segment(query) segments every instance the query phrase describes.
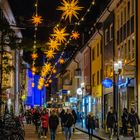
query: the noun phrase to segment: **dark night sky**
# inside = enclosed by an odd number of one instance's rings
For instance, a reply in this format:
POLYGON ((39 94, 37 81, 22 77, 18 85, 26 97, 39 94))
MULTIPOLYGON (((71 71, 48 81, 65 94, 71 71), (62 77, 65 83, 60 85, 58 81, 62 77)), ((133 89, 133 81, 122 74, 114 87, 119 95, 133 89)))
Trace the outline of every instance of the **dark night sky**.
MULTIPOLYGON (((59 20, 61 16, 61 11, 57 11, 56 8, 60 5, 61 0, 38 0, 39 7, 38 8, 38 14, 42 16, 44 20, 43 19, 43 23, 39 26, 37 36, 38 40, 39 40, 42 42, 47 42, 49 36, 54 26, 59 20)), ((31 22, 30 20, 35 11, 34 6, 35 0, 9 0, 11 7, 17 22, 17 26, 26 28, 23 30, 21 30, 24 37, 33 39, 34 31, 34 27, 31 22)), ((96 19, 104 8, 105 8, 106 4, 111 0, 95 0, 95 4, 96 3, 92 8, 91 10, 85 18, 84 22, 80 25, 79 32, 85 32, 85 28, 87 32, 93 24, 96 20, 96 19)), ((82 11, 80 12, 79 17, 84 14, 87 9, 93 0, 79 0, 79 4, 77 5, 84 7, 82 11)), ((72 27, 70 26, 69 28, 71 29, 72 27)))

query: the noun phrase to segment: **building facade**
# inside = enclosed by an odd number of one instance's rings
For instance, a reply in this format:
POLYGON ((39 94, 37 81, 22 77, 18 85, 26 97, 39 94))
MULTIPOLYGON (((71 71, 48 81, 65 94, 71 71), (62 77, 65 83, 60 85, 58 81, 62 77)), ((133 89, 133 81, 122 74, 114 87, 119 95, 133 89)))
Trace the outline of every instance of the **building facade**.
POLYGON ((119 76, 119 81, 121 81, 121 86, 119 86, 119 91, 120 97, 119 102, 120 100, 120 107, 119 105, 120 110, 120 114, 122 112, 123 108, 127 108, 129 112, 132 106, 133 107, 137 108, 137 104, 138 100, 137 101, 136 84, 136 25, 136 10, 135 12, 136 7, 135 6, 136 0, 124 0, 119 2, 115 9, 115 53, 116 61, 119 60, 121 60, 123 64, 122 70, 119 76))

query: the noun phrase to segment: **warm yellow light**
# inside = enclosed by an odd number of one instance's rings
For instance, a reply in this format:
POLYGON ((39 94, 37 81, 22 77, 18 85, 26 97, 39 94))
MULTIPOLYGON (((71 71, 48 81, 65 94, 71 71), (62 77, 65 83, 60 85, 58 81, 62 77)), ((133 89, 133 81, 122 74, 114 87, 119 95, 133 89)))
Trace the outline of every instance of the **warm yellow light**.
POLYGON ((80 35, 78 32, 74 31, 75 32, 72 32, 71 38, 76 40, 77 39, 81 36, 80 35))
POLYGON ((52 83, 52 80, 50 78, 49 83, 52 83))
POLYGON ((36 72, 36 68, 34 66, 31 68, 32 72, 36 72))
POLYGON ((35 85, 34 81, 33 83, 32 81, 32 87, 36 86, 35 85))
POLYGON ((35 75, 35 72, 32 72, 32 75, 35 75))
POLYGON ((59 45, 60 47, 60 43, 57 43, 59 42, 55 40, 50 38, 48 43, 46 44, 48 45, 50 49, 54 50, 58 50, 59 45))
POLYGON ((47 83, 44 85, 47 87, 49 87, 49 84, 47 83))
POLYGON ((77 17, 78 13, 77 11, 82 10, 83 7, 80 7, 76 4, 78 4, 78 0, 62 0, 61 4, 63 5, 61 6, 59 6, 58 9, 59 10, 63 11, 62 18, 64 18, 66 20, 68 17, 70 22, 71 22, 72 16, 76 17, 78 20, 78 15, 77 17))
POLYGON ((55 53, 54 50, 47 50, 49 51, 45 52, 47 58, 51 59, 54 58, 55 53))
POLYGON ((59 61, 60 64, 63 64, 64 63, 64 59, 62 57, 59 61))
POLYGON ((42 23, 43 20, 41 16, 35 15, 31 17, 33 18, 31 19, 33 24, 35 24, 37 26, 42 23))
POLYGON ((38 59, 38 54, 36 53, 32 53, 34 54, 31 54, 32 59, 35 60, 37 57, 38 59))
POLYGON ((54 74, 57 72, 55 68, 53 71, 54 74))
POLYGON ((51 35, 56 38, 54 39, 56 40, 60 43, 64 43, 66 40, 66 36, 70 35, 67 33, 66 32, 66 28, 65 27, 61 29, 58 29, 56 26, 54 29, 54 34, 51 35))

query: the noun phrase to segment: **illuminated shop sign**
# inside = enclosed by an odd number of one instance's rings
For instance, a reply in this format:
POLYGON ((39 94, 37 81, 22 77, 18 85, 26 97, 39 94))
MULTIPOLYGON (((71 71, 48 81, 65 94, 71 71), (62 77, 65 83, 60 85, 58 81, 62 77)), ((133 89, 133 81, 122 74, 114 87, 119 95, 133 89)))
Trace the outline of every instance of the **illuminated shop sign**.
POLYGON ((113 86, 113 82, 112 79, 106 78, 102 81, 102 83, 103 87, 107 88, 111 88, 113 86))

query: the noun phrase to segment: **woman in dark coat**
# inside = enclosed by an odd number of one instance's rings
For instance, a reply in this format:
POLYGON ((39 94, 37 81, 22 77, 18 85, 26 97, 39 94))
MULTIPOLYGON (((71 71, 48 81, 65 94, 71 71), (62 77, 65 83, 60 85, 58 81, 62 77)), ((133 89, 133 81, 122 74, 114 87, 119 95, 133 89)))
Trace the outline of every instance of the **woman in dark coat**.
POLYGON ((113 136, 113 132, 115 128, 116 120, 116 115, 113 110, 113 107, 110 107, 110 110, 107 115, 107 128, 109 128, 110 134, 110 138, 111 140, 113 136))
POLYGON ((92 140, 93 131, 95 128, 95 117, 94 117, 92 112, 91 112, 87 115, 86 120, 86 128, 88 129, 89 139, 90 140, 92 140))
POLYGON ((56 131, 58 126, 59 122, 58 116, 56 114, 54 110, 51 112, 51 114, 49 118, 49 126, 50 130, 51 140, 55 140, 56 131))
POLYGON ((72 114, 74 118, 74 121, 73 132, 75 131, 75 125, 77 121, 77 115, 75 111, 76 110, 72 110, 72 114))

